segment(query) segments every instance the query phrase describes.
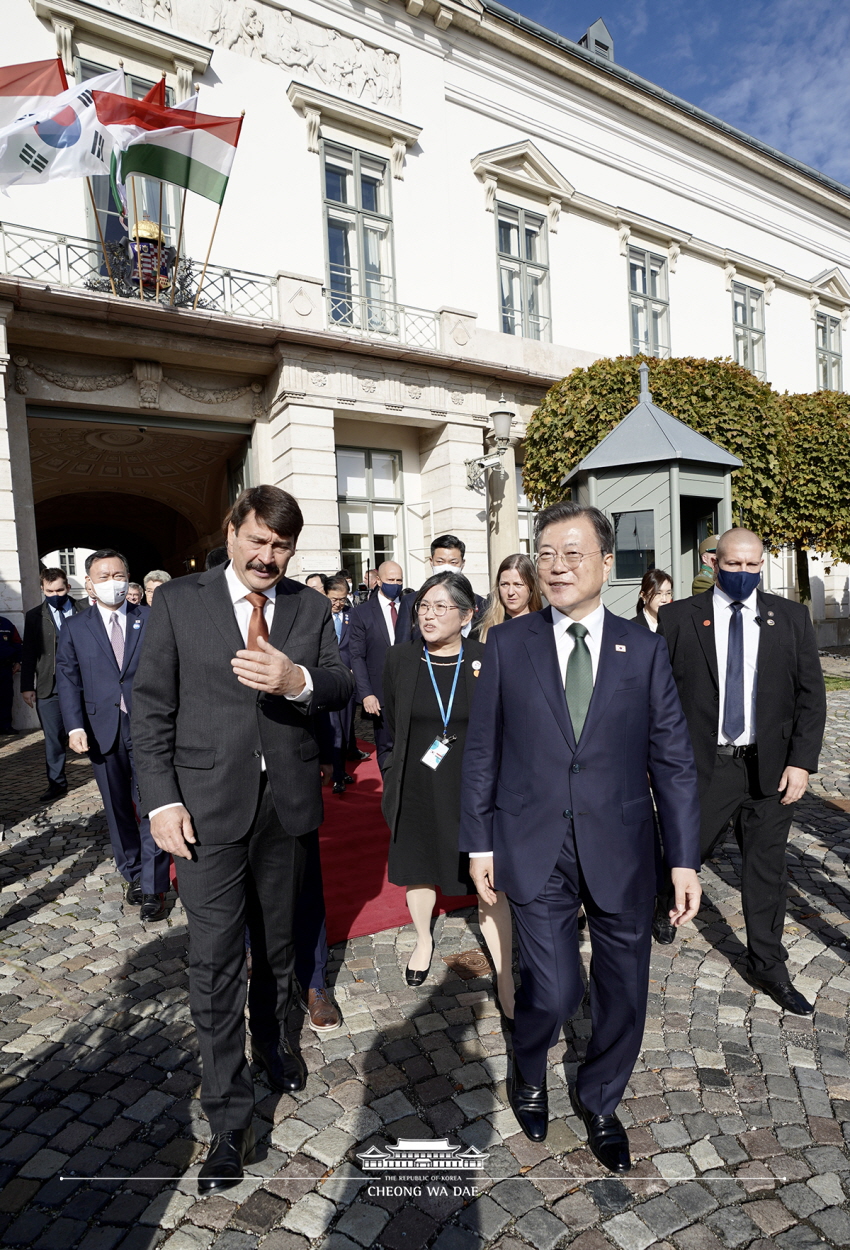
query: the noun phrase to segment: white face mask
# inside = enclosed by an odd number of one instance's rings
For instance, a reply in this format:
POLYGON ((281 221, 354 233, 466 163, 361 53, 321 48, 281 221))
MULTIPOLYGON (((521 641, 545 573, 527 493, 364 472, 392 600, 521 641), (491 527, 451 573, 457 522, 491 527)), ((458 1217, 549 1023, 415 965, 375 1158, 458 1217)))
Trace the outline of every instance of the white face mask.
POLYGON ((101 583, 92 583, 97 599, 105 606, 113 607, 120 606, 125 600, 129 584, 127 580, 119 580, 114 579, 101 583))
POLYGON ((432 569, 434 573, 444 570, 460 573, 462 572, 462 565, 456 565, 446 562, 432 562, 432 569))

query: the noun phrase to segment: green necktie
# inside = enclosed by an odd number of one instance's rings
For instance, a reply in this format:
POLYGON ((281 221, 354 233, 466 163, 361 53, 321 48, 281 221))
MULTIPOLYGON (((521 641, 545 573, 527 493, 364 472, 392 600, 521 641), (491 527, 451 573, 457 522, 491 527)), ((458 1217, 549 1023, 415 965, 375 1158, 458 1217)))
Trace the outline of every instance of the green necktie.
POLYGON ((588 630, 584 625, 574 621, 566 631, 574 638, 574 645, 569 657, 566 671, 565 690, 567 704, 576 740, 580 738, 593 692, 593 673, 591 656, 585 640, 588 630))

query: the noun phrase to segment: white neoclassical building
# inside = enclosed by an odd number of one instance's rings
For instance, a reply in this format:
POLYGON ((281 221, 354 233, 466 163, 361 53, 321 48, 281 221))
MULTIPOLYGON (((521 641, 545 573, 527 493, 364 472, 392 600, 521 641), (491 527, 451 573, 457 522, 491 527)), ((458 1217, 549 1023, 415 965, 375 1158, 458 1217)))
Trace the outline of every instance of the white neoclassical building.
MULTIPOLYGON (((179 252, 193 261, 174 302, 140 299, 131 278, 111 294, 98 238, 102 234, 115 268, 127 257, 126 235, 105 179, 15 187, 0 202, 0 350, 6 391, 0 403, 0 611, 14 617, 38 600, 38 561, 47 553, 113 544, 127 550, 135 579, 156 566, 177 574, 202 565, 232 494, 246 481, 278 483, 298 496, 306 517, 295 576, 347 566, 357 578, 388 555, 402 562, 407 585, 420 582, 432 536, 453 531, 468 544, 467 570, 480 593, 503 555, 528 546, 530 511, 517 485, 525 424, 551 382, 601 356, 636 353, 734 357, 782 390, 844 389, 843 336, 850 303, 850 190, 629 73, 602 22, 571 43, 491 0, 167 0, 4 0, 3 61, 17 64, 58 55, 75 83, 123 65, 128 95, 142 96, 164 73, 170 102, 184 100, 198 83, 201 112, 246 118, 198 306, 192 307, 215 219, 215 204, 189 194, 179 252), (513 411, 509 442, 494 469, 492 411, 513 411)), ((167 248, 178 244, 182 194, 135 178, 132 217, 167 248)), ((814 610, 824 641, 837 640, 848 610, 847 568, 813 560, 814 610)), ((771 586, 793 594, 793 560, 772 561, 771 586)), ((687 593, 692 571, 684 560, 679 593, 687 593)))

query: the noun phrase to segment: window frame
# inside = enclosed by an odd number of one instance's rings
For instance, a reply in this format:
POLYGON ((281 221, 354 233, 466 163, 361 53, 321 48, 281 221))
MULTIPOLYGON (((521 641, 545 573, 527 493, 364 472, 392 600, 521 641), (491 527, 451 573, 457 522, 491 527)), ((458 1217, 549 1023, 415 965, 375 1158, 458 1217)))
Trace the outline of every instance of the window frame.
MULTIPOLYGON (((320 142, 320 169, 322 196, 326 286, 329 322, 333 325, 394 335, 398 333, 396 309, 396 263, 395 259, 391 160, 387 157, 347 145, 340 141, 323 138, 320 142), (338 291, 334 288, 330 250, 329 217, 334 211, 352 214, 355 218, 357 257, 356 291, 338 291), (386 251, 390 268, 388 273, 380 273, 380 282, 386 286, 386 294, 377 300, 368 294, 364 257, 365 222, 368 218, 386 224, 387 233, 386 251), (327 155, 334 150, 345 153, 352 161, 352 179, 355 189, 356 203, 352 205, 329 199, 327 193, 327 155), (373 212, 361 206, 361 162, 362 158, 382 164, 384 171, 383 191, 385 196, 386 212, 373 212), (344 301, 340 310, 336 308, 336 300, 344 301), (347 316, 343 308, 346 302, 350 305, 347 316)), ((349 265, 349 274, 353 273, 353 267, 349 265)))
POLYGON ((523 477, 523 465, 518 463, 515 467, 519 544, 519 550, 533 559, 535 555, 534 531, 537 512, 532 506, 524 492, 522 477, 523 477), (523 544, 527 544, 527 550, 523 544))
MULTIPOLYGON (((400 449, 337 444, 335 450, 339 541, 340 567, 349 568, 342 543, 341 506, 349 504, 366 506, 368 522, 368 568, 376 567, 374 511, 375 506, 391 506, 397 509, 397 550, 393 558, 404 568, 407 553, 406 530, 406 510, 403 494, 403 454, 400 449), (352 453, 365 456, 366 489, 368 493, 364 495, 342 495, 340 488, 338 453, 352 453), (375 494, 371 460, 374 455, 394 457, 397 465, 395 483, 398 493, 392 498, 378 498, 375 494)), ((354 575, 354 570, 350 569, 356 586, 358 579, 354 575)))
POLYGON ((629 243, 626 250, 628 303, 628 327, 631 356, 642 355, 658 359, 668 359, 671 355, 671 324, 669 278, 669 258, 647 246, 642 246, 629 243), (642 304, 648 330, 656 324, 652 306, 659 305, 664 308, 664 322, 667 340, 666 344, 650 343, 648 347, 641 345, 633 332, 633 307, 638 303, 642 304), (647 281, 646 293, 634 290, 631 284, 633 258, 641 256, 644 273, 648 277, 652 261, 658 262, 660 271, 664 274, 665 298, 649 295, 649 285, 647 281))
POLYGON ((767 377, 766 361, 765 290, 736 279, 731 282, 731 290, 733 310, 733 359, 742 367, 747 369, 759 380, 766 381, 767 377), (755 361, 757 351, 760 347, 762 368, 758 369, 740 358, 739 343, 743 339, 747 344, 747 350, 751 361, 755 361), (750 324, 752 296, 757 296, 761 314, 761 327, 750 324), (736 293, 744 293, 743 306, 746 310, 747 320, 741 323, 736 317, 736 293))
MULTIPOLYGON (((610 513, 610 518, 614 533, 614 560, 610 578, 610 584, 623 586, 632 585, 639 586, 645 573, 651 569, 657 567, 657 537, 656 508, 628 507, 623 507, 610 513), (647 568, 637 576, 619 575, 617 561, 618 551, 617 542, 618 532, 617 517, 633 515, 642 513, 650 514, 652 521, 652 561, 647 568)), ((649 548, 636 548, 640 551, 649 551, 649 548)))
POLYGON ((841 317, 826 311, 816 311, 815 318, 816 358, 816 382, 818 390, 827 390, 843 393, 843 363, 842 322, 841 317), (821 346, 819 332, 823 324, 826 329, 828 342, 830 326, 835 330, 838 342, 838 349, 821 346), (821 386, 821 369, 822 361, 826 366, 834 383, 837 372, 837 385, 821 386))
POLYGON ((551 271, 549 257, 548 221, 545 213, 497 199, 494 208, 496 239, 497 278, 497 292, 500 332, 513 337, 521 337, 540 342, 551 342, 552 323, 551 304, 551 271), (519 239, 525 239, 525 218, 530 217, 541 224, 538 235, 546 259, 542 261, 532 261, 523 256, 514 256, 501 250, 500 221, 502 211, 517 215, 517 227, 519 239), (521 306, 520 310, 521 334, 505 329, 505 309, 502 290, 502 273, 507 264, 519 267, 521 306), (546 311, 536 316, 539 332, 536 336, 529 332, 532 319, 529 312, 529 270, 542 271, 546 311))

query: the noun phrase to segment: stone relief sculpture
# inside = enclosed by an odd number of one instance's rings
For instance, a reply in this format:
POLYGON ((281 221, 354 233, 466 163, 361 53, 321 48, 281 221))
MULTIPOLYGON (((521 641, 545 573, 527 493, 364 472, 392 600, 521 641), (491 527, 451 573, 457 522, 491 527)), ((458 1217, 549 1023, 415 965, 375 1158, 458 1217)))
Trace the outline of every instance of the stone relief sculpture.
POLYGON ((113 7, 119 9, 130 16, 167 26, 172 26, 172 0, 106 0, 113 7))

